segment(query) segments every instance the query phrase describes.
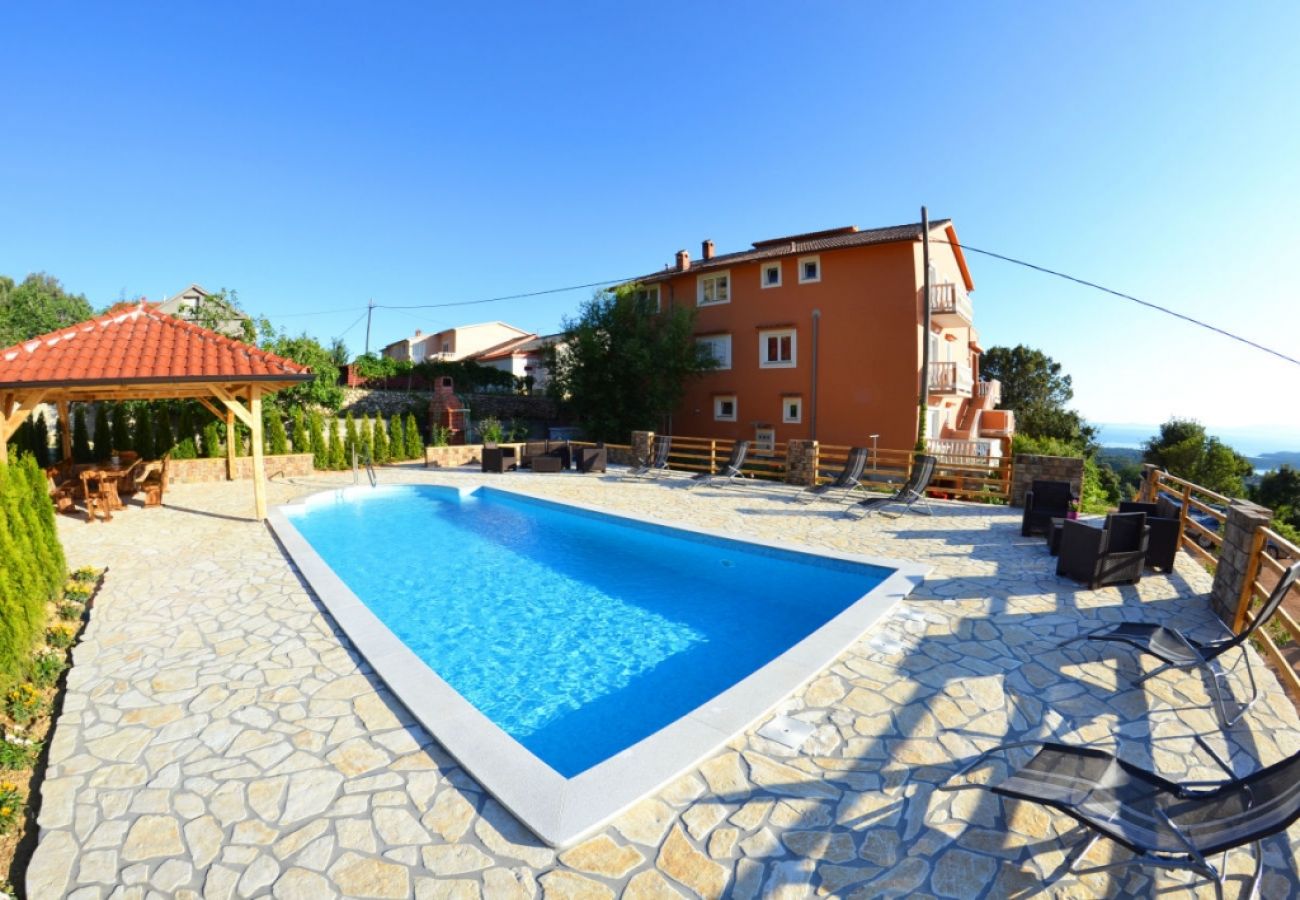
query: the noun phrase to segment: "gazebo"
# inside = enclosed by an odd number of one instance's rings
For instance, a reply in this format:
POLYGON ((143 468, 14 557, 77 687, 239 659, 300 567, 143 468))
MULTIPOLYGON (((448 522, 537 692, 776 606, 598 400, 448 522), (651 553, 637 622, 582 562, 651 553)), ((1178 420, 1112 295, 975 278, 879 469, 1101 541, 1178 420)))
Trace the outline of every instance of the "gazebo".
MULTIPOLYGON (((71 456, 70 402, 101 401, 195 399, 226 424, 230 435, 237 419, 251 430, 253 481, 256 519, 266 517, 265 469, 263 456, 262 397, 313 378, 309 370, 287 359, 163 313, 143 302, 0 350, 0 462, 7 462, 9 438, 40 403, 56 406, 61 424, 63 457, 71 456)), ((235 477, 235 442, 227 440, 228 477, 235 477)))

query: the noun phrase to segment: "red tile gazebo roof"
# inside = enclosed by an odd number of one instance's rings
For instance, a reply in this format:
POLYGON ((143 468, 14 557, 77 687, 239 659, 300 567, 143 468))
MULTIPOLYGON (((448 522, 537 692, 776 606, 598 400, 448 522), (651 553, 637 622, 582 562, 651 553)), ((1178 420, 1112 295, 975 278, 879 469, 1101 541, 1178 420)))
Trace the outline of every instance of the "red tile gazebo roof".
POLYGON ((190 382, 280 382, 282 386, 312 378, 309 370, 289 360, 161 312, 143 303, 46 334, 0 351, 0 390, 109 385, 176 384, 190 382))

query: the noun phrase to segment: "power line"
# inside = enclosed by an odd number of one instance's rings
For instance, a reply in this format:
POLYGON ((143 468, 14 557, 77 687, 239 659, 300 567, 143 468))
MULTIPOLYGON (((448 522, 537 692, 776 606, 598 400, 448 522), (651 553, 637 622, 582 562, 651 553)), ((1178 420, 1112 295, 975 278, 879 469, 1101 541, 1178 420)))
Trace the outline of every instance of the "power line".
POLYGON ((408 305, 396 305, 376 304, 375 308, 396 310, 409 309, 429 309, 475 305, 509 300, 522 299, 608 285, 625 283, 636 280, 633 276, 545 290, 474 300, 432 304, 408 305))
MULTIPOLYGON (((955 245, 964 250, 987 256, 1057 277, 1119 297, 1190 323, 1251 347, 1293 364, 1300 366, 1300 360, 1219 327, 1171 309, 1085 279, 1064 273, 1039 265, 991 251, 978 248, 960 242, 955 245)), ((935 242, 953 245, 952 242, 936 240, 935 242)))

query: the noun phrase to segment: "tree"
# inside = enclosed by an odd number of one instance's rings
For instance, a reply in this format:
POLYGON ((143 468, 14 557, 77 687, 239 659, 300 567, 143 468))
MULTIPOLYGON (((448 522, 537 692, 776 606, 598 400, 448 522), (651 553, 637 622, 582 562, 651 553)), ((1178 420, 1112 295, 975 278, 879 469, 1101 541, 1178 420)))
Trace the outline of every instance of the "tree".
POLYGON ((78 402, 73 417, 73 428, 72 451, 74 461, 83 463, 92 461, 94 457, 92 452, 87 429, 84 404, 78 402))
POLYGON ((1176 476, 1230 497, 1242 497, 1245 492, 1244 479, 1253 473, 1253 463, 1214 436, 1207 436, 1206 428, 1196 420, 1172 418, 1160 426, 1160 432, 1143 444, 1143 462, 1155 465, 1176 476))
POLYGON ((296 337, 288 337, 282 333, 271 336, 262 343, 261 348, 311 369, 314 376, 312 380, 277 392, 273 401, 282 409, 288 409, 295 405, 320 406, 332 411, 338 410, 343 403, 344 393, 338 382, 339 372, 330 350, 324 347, 315 339, 304 333, 296 337))
POLYGON ((199 457, 199 445, 193 418, 192 405, 190 401, 182 401, 175 447, 173 451, 173 458, 182 459, 194 459, 199 457))
POLYGON ((176 442, 172 427, 167 402, 160 401, 153 404, 154 412, 154 451, 160 458, 173 450, 176 442))
POLYGON ((95 313, 84 295, 68 293, 57 279, 43 273, 29 274, 21 284, 15 285, 12 279, 0 276, 0 346, 9 346, 42 334, 91 318, 95 313))
POLYGON ((358 423, 359 437, 361 450, 366 460, 373 462, 375 458, 374 453, 374 436, 370 418, 363 414, 358 423))
POLYGON ((155 445, 153 433, 153 420, 150 408, 147 403, 142 402, 135 406, 135 431, 133 443, 136 451, 142 459, 156 459, 160 455, 155 452, 155 445))
POLYGON ((424 456, 424 446, 421 433, 414 414, 408 412, 405 422, 405 458, 410 459, 418 459, 424 456))
POLYGON ((387 430, 383 419, 377 412, 373 417, 371 430, 373 434, 373 457, 376 463, 385 464, 389 462, 390 454, 387 430))
POLYGON ((310 413, 309 422, 309 428, 310 432, 309 445, 313 458, 313 467, 318 470, 324 470, 329 467, 328 446, 323 431, 323 416, 319 411, 314 410, 310 413))
POLYGON ((328 468, 334 470, 343 470, 347 468, 347 463, 344 451, 344 443, 339 434, 339 423, 336 417, 331 415, 326 420, 328 455, 328 468))
POLYGON ((625 285, 610 291, 598 292, 584 304, 576 320, 565 319, 563 343, 546 348, 546 363, 551 375, 549 389, 553 395, 567 401, 590 435, 599 440, 624 440, 635 429, 655 429, 681 403, 688 380, 717 365, 706 347, 697 343, 693 335, 695 312, 693 308, 671 307, 654 314, 637 297, 636 285, 625 285))
POLYGON ((113 447, 119 450, 134 450, 131 436, 129 406, 124 402, 115 403, 112 415, 112 441, 113 447))
POLYGON ((331 357, 336 366, 346 366, 349 362, 349 352, 345 343, 341 337, 336 337, 331 340, 331 344, 329 350, 331 357))
POLYGON ((306 419, 302 406, 294 406, 291 414, 292 430, 292 441, 294 452, 299 453, 310 452, 310 440, 307 430, 306 419))
POLYGON ((273 455, 283 455, 289 453, 288 442, 283 420, 278 409, 272 404, 263 404, 263 418, 265 425, 265 440, 267 444, 266 451, 273 455))
POLYGON ((208 417, 203 426, 201 439, 203 455, 207 458, 220 458, 222 454, 222 433, 221 422, 215 417, 208 417))
POLYGON ((355 453, 359 454, 360 450, 356 421, 351 410, 349 410, 346 416, 346 421, 344 445, 344 456, 350 466, 355 453))
POLYGON ((980 369, 982 376, 1000 381, 1002 388, 1001 407, 1015 411, 1017 432, 1035 438, 1054 438, 1078 445, 1080 451, 1092 451, 1095 447, 1096 428, 1088 425, 1077 412, 1066 407, 1073 396, 1072 377, 1063 373, 1061 365, 1041 351, 1021 345, 1012 348, 993 346, 980 358, 980 369))
POLYGON ((1276 511, 1283 507, 1290 507, 1300 511, 1300 471, 1288 464, 1282 464, 1278 469, 1264 474, 1255 490, 1253 499, 1260 504, 1276 511))
POLYGON ((389 431, 389 452, 392 460, 399 461, 405 458, 406 443, 402 421, 400 414, 395 414, 391 417, 389 431))
POLYGON ((112 446, 107 404, 101 401, 97 403, 94 416, 92 433, 93 437, 92 445, 95 456, 100 459, 107 459, 112 446))

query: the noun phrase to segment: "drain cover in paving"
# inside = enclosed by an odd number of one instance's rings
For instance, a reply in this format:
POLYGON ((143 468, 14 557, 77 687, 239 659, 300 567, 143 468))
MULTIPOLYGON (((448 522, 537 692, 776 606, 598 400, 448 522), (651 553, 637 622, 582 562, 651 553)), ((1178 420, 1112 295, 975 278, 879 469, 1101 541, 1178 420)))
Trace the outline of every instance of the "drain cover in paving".
POLYGON ((763 737, 783 745, 797 751, 814 730, 814 726, 806 722, 785 716, 776 716, 756 732, 763 737))

